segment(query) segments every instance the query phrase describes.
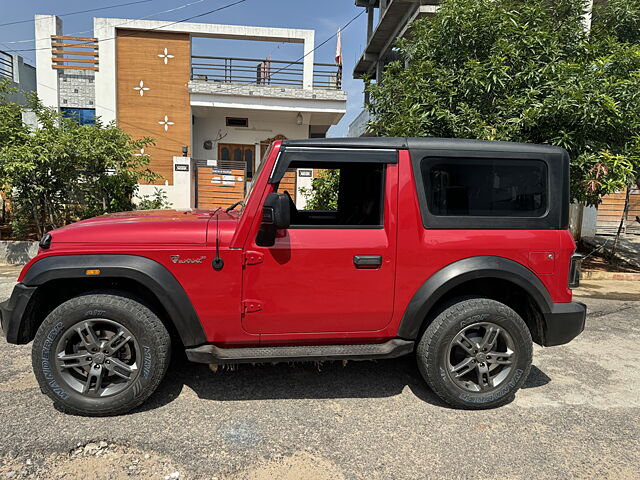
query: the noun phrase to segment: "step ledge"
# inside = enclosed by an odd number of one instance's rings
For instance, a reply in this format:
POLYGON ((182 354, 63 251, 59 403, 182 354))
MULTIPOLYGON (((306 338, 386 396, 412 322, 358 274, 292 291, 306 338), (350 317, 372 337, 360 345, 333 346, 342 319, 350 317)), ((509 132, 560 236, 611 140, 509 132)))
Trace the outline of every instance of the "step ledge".
POLYGON ((357 359, 364 360, 368 359, 395 358, 413 352, 414 342, 401 339, 393 339, 386 342, 377 344, 335 345, 290 346, 268 347, 223 348, 213 345, 204 345, 186 350, 187 357, 193 362, 218 364, 235 363, 249 363, 293 361, 318 361, 348 359, 357 359))

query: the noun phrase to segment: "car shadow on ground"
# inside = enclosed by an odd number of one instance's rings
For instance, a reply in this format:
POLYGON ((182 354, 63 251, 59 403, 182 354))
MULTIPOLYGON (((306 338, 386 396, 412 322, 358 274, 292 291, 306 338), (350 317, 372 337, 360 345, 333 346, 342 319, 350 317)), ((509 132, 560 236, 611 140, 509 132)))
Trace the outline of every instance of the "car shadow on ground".
MULTIPOLYGON (((381 398, 399 395, 408 387, 414 395, 424 402, 443 408, 450 408, 433 393, 422 379, 412 355, 392 360, 333 362, 311 363, 246 364, 230 366, 220 366, 215 373, 206 365, 191 363, 181 354, 174 358, 165 379, 157 391, 137 411, 153 410, 169 403, 178 398, 185 384, 201 399, 219 401, 231 401, 297 399, 374 398, 381 398)), ((522 388, 536 388, 548 383, 552 380, 536 366, 532 366, 530 374, 522 388)))

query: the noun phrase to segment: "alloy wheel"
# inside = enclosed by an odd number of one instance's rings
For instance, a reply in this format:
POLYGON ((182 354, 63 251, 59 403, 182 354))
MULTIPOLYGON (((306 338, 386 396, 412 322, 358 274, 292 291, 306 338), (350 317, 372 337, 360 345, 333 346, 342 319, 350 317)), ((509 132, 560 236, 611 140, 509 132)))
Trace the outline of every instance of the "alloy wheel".
POLYGON ((515 344, 510 334, 502 327, 490 322, 478 322, 465 327, 456 334, 450 343, 446 355, 446 362, 448 375, 458 386, 468 391, 477 392, 487 392, 501 385, 509 375, 516 361, 515 344))
POLYGON ((135 381, 139 373, 139 367, 142 357, 138 341, 130 331, 118 322, 106 319, 92 319, 82 321, 69 328, 63 335, 58 345, 55 361, 57 372, 66 384, 77 392, 90 397, 104 397, 120 393, 135 381))

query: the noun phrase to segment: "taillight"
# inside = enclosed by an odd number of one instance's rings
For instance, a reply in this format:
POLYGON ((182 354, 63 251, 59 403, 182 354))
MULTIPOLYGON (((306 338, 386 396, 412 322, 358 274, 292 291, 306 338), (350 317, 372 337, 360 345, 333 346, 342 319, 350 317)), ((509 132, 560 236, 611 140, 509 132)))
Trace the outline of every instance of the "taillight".
POLYGON ((570 264, 569 275, 569 288, 574 289, 579 287, 580 282, 580 278, 581 264, 583 256, 577 253, 572 255, 570 264))

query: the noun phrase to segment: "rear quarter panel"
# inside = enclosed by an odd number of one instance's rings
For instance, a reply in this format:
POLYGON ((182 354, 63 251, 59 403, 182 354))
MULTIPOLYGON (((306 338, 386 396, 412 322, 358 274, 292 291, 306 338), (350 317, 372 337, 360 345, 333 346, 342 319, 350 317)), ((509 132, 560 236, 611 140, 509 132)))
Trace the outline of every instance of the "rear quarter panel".
POLYGON ((423 283, 439 270, 461 259, 478 256, 497 256, 512 260, 530 269, 543 283, 554 302, 571 302, 571 292, 567 283, 570 258, 576 246, 569 232, 556 230, 537 230, 427 229, 423 227, 412 168, 408 151, 400 151, 400 178, 398 206, 398 245, 396 263, 396 299, 393 326, 396 330, 410 300, 423 283))

